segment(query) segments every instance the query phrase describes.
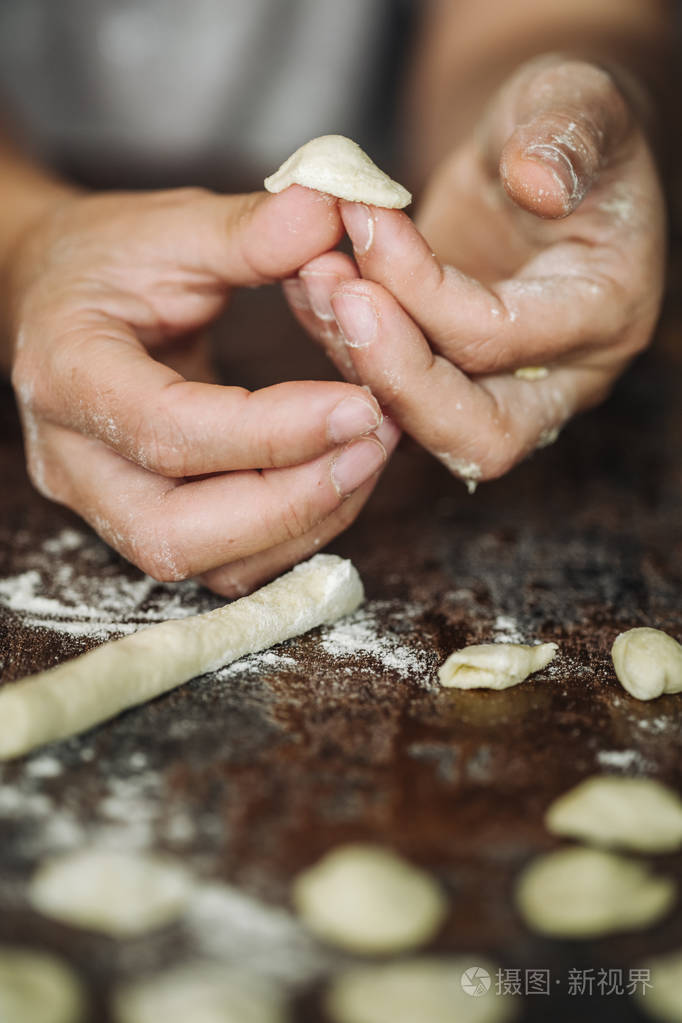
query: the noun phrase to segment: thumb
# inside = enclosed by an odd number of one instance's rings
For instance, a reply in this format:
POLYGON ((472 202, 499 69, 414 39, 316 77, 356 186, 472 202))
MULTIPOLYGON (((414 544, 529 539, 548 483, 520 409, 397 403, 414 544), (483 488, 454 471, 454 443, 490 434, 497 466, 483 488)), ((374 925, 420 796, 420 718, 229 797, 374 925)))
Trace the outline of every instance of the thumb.
POLYGON ((257 193, 225 196, 201 190, 192 190, 186 200, 173 210, 175 215, 166 221, 166 236, 170 249, 179 250, 183 263, 197 270, 214 275, 228 285, 253 286, 289 277, 301 266, 337 245, 344 233, 336 199, 316 191, 295 185, 278 194, 257 193))
POLYGON ((612 164, 622 155, 624 146, 634 133, 634 119, 624 96, 609 73, 598 66, 580 61, 555 60, 552 64, 539 67, 537 62, 526 65, 510 83, 495 116, 491 142, 495 146, 495 136, 507 139, 497 147, 502 184, 509 195, 522 208, 543 218, 562 218, 573 212, 597 180, 603 168, 612 164))

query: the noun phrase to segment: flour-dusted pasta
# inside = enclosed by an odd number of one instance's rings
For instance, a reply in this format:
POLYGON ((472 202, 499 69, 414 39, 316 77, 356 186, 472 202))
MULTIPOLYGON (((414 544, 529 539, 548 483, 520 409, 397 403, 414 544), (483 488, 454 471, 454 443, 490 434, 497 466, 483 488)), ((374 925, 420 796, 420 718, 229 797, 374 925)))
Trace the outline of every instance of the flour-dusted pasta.
POLYGON ((403 208, 411 202, 411 194, 377 167, 367 154, 353 141, 341 135, 326 135, 314 139, 302 146, 288 158, 274 174, 264 180, 265 188, 271 192, 279 192, 296 183, 346 200, 390 208, 403 208))
POLYGON ((501 690, 522 683, 529 675, 546 667, 553 660, 558 648, 556 643, 547 643, 534 646, 510 643, 494 643, 470 646, 456 651, 449 656, 439 670, 438 677, 443 686, 463 689, 486 688, 501 690))

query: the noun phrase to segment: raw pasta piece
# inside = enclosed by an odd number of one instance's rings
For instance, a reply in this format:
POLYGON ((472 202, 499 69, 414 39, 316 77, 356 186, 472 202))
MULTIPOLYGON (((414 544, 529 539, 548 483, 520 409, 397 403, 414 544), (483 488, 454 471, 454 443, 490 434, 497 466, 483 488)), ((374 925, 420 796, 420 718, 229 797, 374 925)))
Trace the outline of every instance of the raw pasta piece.
POLYGON ((605 851, 573 846, 550 853, 533 860, 519 878, 516 888, 516 903, 529 928, 554 937, 586 938, 601 936, 615 932, 643 929, 653 924, 670 911, 676 900, 677 890, 674 880, 652 874, 646 865, 605 851))
POLYGON ((29 900, 33 908, 44 915, 78 927, 100 932, 119 938, 139 935, 167 924, 182 915, 190 899, 194 886, 192 877, 182 864, 168 857, 150 854, 117 852, 94 848, 68 853, 47 861, 38 868, 29 885, 29 900))
POLYGON ((403 208, 411 202, 412 196, 403 186, 393 180, 376 166, 367 154, 352 140, 340 135, 325 135, 309 141, 293 153, 274 174, 265 179, 265 188, 271 192, 279 192, 295 183, 351 201, 389 208, 403 208))
POLYGON ((682 1023, 682 951, 677 951, 650 960, 637 966, 643 973, 645 984, 637 988, 637 1000, 639 1009, 651 1017, 664 1023, 682 1023))
POLYGON ((0 1022, 5 1023, 82 1023, 86 1014, 86 1000, 82 986, 75 973, 66 963, 48 953, 20 947, 0 946, 0 1022))
POLYGON ((439 669, 438 676, 442 686, 464 689, 485 688, 501 690, 521 683, 531 674, 544 668, 553 660, 558 648, 557 643, 547 643, 535 646, 509 643, 494 643, 470 646, 453 652, 439 669))
POLYGON ((547 811, 545 819, 548 829, 555 834, 568 836, 599 845, 616 846, 642 852, 672 852, 682 847, 682 801, 677 794, 653 779, 602 775, 588 778, 553 802, 547 811))
POLYGON ((617 636, 612 648, 612 658, 616 675, 623 686, 631 695, 641 700, 654 699, 665 693, 674 694, 682 691, 682 646, 674 639, 661 630, 644 627, 631 629, 617 636))
POLYGON ((514 374, 515 378, 531 381, 535 381, 545 379, 549 374, 549 369, 544 366, 525 366, 517 369, 514 374))
POLYGON ((362 582, 352 563, 333 555, 319 554, 256 592, 206 614, 146 627, 131 635, 103 645, 57 667, 0 688, 0 759, 17 757, 42 744, 79 733, 135 705, 146 702, 192 678, 224 666, 248 653, 260 651, 354 611, 364 598, 362 582))
POLYGON ((336 848, 328 853, 316 864, 301 873, 295 880, 292 895, 295 908, 308 928, 328 943, 359 953, 374 954, 398 952, 423 945, 432 938, 442 924, 448 909, 447 899, 436 881, 392 851, 373 844, 353 843, 336 848))
POLYGON ((287 1018, 282 997, 267 980, 246 974, 241 970, 212 962, 193 962, 120 986, 113 994, 113 1017, 116 1023, 284 1023, 287 1018))
POLYGON ((333 1023, 448 1023, 505 1023, 516 1014, 513 999, 496 993, 495 984, 498 968, 477 954, 467 958, 445 959, 421 957, 382 965, 372 965, 350 969, 333 980, 325 997, 325 1008, 333 1023))

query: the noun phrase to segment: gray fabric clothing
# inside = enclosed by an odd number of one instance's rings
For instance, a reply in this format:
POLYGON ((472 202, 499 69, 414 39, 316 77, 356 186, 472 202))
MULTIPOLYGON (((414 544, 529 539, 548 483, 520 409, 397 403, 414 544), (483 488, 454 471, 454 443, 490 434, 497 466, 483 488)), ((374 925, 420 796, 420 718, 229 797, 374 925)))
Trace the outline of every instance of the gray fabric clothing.
POLYGON ((362 138, 367 129, 362 115, 377 84, 374 75, 396 6, 388 0, 0 0, 0 100, 39 156, 51 162, 115 158, 118 163, 204 158, 225 163, 235 156, 244 164, 270 171, 296 147, 314 135, 336 132, 362 138))

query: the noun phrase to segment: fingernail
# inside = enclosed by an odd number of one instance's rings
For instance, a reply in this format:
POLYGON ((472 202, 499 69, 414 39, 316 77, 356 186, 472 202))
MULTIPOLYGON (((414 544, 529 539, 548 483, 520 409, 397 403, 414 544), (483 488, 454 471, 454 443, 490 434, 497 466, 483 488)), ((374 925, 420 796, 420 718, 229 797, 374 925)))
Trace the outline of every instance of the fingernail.
POLYGON ((356 254, 363 255, 369 251, 374 238, 374 220, 370 208, 362 203, 346 203, 343 207, 342 215, 346 229, 351 240, 356 254))
POLYGON ((305 270, 300 272, 300 278, 304 286, 309 304, 316 316, 323 321, 331 321, 335 319, 330 300, 330 296, 339 283, 339 277, 335 274, 305 270))
POLYGON ((556 181, 565 193, 567 202, 573 205, 578 203, 584 196, 586 189, 585 183, 581 179, 571 158, 565 149, 550 143, 536 143, 527 147, 523 153, 524 157, 540 163, 551 171, 556 181))
POLYGON ((359 397, 350 397, 341 401, 332 411, 327 420, 327 434, 330 441, 336 444, 341 444, 375 430, 381 422, 382 414, 377 404, 373 405, 359 397))
POLYGON ((395 422, 387 416, 383 415, 382 421, 373 437, 379 440, 387 452, 391 451, 396 447, 401 435, 401 430, 395 422))
POLYGON ((387 456, 383 445, 377 440, 369 438, 351 442, 333 461, 331 467, 331 481, 339 497, 343 498, 348 496, 369 479, 383 466, 387 456))
POLYGON ((368 346, 373 340, 376 334, 377 326, 377 315, 372 301, 366 294, 344 291, 333 296, 333 308, 337 323, 347 345, 352 348, 363 348, 368 346))
POLYGON ((291 305, 295 308, 303 310, 310 310, 310 305, 307 295, 306 289, 300 279, 296 278, 292 278, 283 281, 282 285, 286 296, 291 305))

